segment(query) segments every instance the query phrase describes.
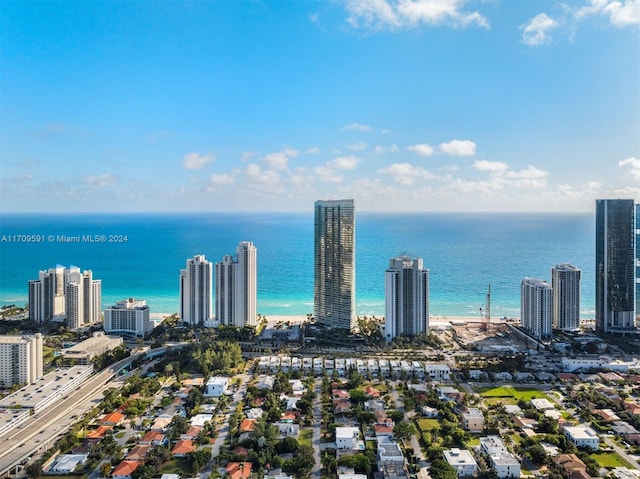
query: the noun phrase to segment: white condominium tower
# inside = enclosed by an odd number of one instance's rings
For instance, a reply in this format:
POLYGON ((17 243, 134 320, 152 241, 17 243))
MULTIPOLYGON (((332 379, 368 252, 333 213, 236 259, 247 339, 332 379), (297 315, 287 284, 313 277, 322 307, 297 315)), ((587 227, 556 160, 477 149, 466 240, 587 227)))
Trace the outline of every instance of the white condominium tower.
POLYGON ((570 264, 559 264, 552 268, 551 273, 552 299, 552 320, 553 328, 565 331, 569 331, 578 330, 580 326, 580 299, 581 277, 581 270, 570 264))
POLYGON ((356 329, 355 298, 355 214, 353 199, 337 200, 315 201, 314 257, 314 316, 316 321, 329 327, 352 330, 356 329))
POLYGON ((212 263, 206 260, 204 255, 197 255, 186 261, 186 268, 180 271, 180 320, 194 326, 210 321, 212 314, 212 263))
POLYGON ((237 258, 235 262, 231 255, 226 255, 221 262, 215 264, 216 278, 215 291, 215 306, 216 320, 221 324, 239 327, 250 326, 255 326, 257 322, 257 251, 252 242, 241 242, 237 248, 237 258))
POLYGON ((74 330, 101 320, 101 280, 93 280, 92 270, 86 270, 81 273, 79 267, 71 266, 67 269, 59 265, 46 271, 40 271, 38 280, 29 281, 29 319, 39 322, 50 321, 66 321, 70 329, 74 330))
POLYGON ((28 384, 33 382, 38 378, 43 376, 43 339, 41 334, 38 333, 32 336, 20 336, 0 335, 0 384, 4 387, 9 387, 16 384, 28 384))
POLYGON ((550 337, 552 333, 552 291, 551 287, 546 281, 533 278, 524 278, 521 283, 521 326, 531 334, 535 339, 550 337))
POLYGON ((423 268, 423 258, 412 258, 405 255, 391 259, 389 266, 385 273, 385 339, 390 342, 395 337, 404 335, 413 336, 428 332, 429 322, 429 271, 423 268))
POLYGON ((145 300, 137 300, 133 298, 129 298, 118 302, 115 305, 105 309, 104 314, 104 329, 105 333, 127 336, 143 337, 153 329, 153 325, 150 319, 150 310, 145 300))

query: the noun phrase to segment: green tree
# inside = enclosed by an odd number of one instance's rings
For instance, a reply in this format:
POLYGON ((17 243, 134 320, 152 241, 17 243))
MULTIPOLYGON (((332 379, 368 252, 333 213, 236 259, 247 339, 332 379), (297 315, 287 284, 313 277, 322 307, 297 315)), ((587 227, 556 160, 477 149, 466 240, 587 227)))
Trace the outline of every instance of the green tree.
POLYGON ((397 422, 394 427, 393 431, 395 436, 402 440, 410 439, 411 435, 416 433, 416 428, 412 423, 402 420, 404 421, 397 422))
POLYGON ((429 470, 430 477, 433 479, 457 479, 457 474, 456 469, 443 459, 436 459, 431 462, 431 466, 429 470))
POLYGON ((192 473, 197 473, 204 468, 207 463, 211 458, 211 454, 210 450, 206 449, 200 449, 195 451, 188 453, 187 456, 187 462, 189 463, 192 473))
POLYGON ((526 450, 526 455, 530 458, 533 463, 537 465, 541 465, 546 464, 547 460, 547 454, 544 448, 541 444, 534 444, 526 450))

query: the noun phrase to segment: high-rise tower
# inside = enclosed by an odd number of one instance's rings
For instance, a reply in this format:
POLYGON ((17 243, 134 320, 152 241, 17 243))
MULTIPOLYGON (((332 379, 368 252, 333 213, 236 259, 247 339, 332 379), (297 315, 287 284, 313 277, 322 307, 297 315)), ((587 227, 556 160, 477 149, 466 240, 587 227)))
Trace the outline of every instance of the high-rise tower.
POLYGON ((596 281, 596 330, 601 333, 629 333, 635 330, 636 257, 635 216, 635 208, 634 201, 630 199, 598 199, 596 203, 596 263, 595 267, 596 281))
POLYGON ((338 200, 316 201, 315 206, 314 263, 314 315, 316 321, 329 327, 354 330, 356 326, 355 301, 355 213, 353 199, 338 200))
POLYGON ((207 322, 211 319, 212 311, 212 266, 210 262, 206 260, 204 255, 197 255, 186 261, 186 268, 180 271, 180 320, 192 326, 207 322))
POLYGON ((570 264, 561 264, 553 267, 551 273, 552 295, 552 322, 555 329, 566 331, 571 331, 579 329, 580 325, 580 302, 581 270, 570 264))
POLYGON ((405 335, 412 336, 428 332, 429 318, 429 271, 423 268, 423 258, 411 258, 407 256, 391 258, 389 267, 385 273, 385 337, 388 342, 397 336, 405 335))
POLYGON ((215 304, 216 320, 222 324, 239 327, 248 326, 255 326, 257 321, 257 251, 252 242, 241 242, 237 248, 237 258, 235 262, 231 255, 225 256, 222 261, 215 264, 216 279, 215 284, 215 304))
POLYGON ((524 278, 521 283, 521 326, 530 333, 535 338, 539 339, 552 336, 552 293, 551 286, 545 281, 533 278, 524 278))
POLYGON ((79 267, 71 266, 67 269, 59 265, 54 268, 39 272, 39 279, 29 281, 29 319, 39 322, 55 320, 60 321, 66 321, 72 330, 100 321, 101 317, 101 280, 94 280, 90 270, 86 270, 81 273, 79 267))

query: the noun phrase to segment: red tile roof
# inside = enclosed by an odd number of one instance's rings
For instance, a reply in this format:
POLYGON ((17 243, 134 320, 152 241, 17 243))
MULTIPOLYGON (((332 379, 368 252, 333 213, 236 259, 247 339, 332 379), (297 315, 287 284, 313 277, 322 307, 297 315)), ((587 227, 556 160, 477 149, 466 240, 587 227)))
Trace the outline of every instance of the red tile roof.
POLYGON ((226 468, 226 472, 230 479, 247 479, 251 474, 252 466, 252 462, 241 462, 243 463, 235 462, 229 462, 226 468))
POLYGON ((120 477, 130 476, 132 472, 136 470, 142 463, 139 461, 122 460, 117 466, 112 473, 112 477, 122 476, 120 477))
POLYGON ((175 445, 171 452, 175 455, 178 454, 187 454, 196 450, 192 440, 178 440, 175 445))

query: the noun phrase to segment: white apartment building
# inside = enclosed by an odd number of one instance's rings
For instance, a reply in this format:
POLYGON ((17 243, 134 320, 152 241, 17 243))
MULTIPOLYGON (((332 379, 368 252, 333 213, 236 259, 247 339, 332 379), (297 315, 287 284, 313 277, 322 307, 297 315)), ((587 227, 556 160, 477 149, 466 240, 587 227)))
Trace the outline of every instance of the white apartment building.
POLYGON ((456 469, 458 477, 470 477, 475 476, 478 470, 478 465, 470 451, 453 448, 452 449, 444 451, 444 458, 450 465, 456 469))
POLYGON ((550 337, 552 333, 552 290, 550 285, 545 281, 534 278, 524 278, 521 283, 521 326, 537 339, 550 337))
POLYGON ((502 479, 512 477, 520 477, 520 471, 521 467, 519 462, 508 450, 499 436, 494 435, 480 438, 480 444, 482 452, 488 456, 491 463, 496 472, 498 478, 502 479))
POLYGON ((562 264, 554 266, 551 271, 552 293, 552 323, 554 328, 565 331, 569 331, 578 330, 580 326, 580 302, 581 270, 570 264, 562 264))
POLYGON ((216 321, 222 324, 240 327, 257 325, 257 250, 252 242, 240 242, 236 250, 236 259, 229 255, 225 256, 222 261, 215 264, 215 307, 216 321))
POLYGON ((336 435, 336 449, 350 449, 348 450, 358 449, 359 444, 364 442, 361 439, 360 429, 357 427, 336 427, 335 433, 336 435))
POLYGON ((521 473, 521 466, 517 458, 507 451, 506 453, 498 453, 489 455, 490 462, 496 472, 498 478, 502 479, 509 478, 519 478, 521 473))
POLYGON ((153 324, 150 318, 150 310, 145 300, 137 300, 133 298, 129 298, 118 302, 104 311, 104 333, 127 336, 143 337, 153 329, 153 324))
POLYGON ((594 450, 598 450, 599 446, 599 438, 595 430, 586 426, 564 426, 564 436, 577 447, 585 447, 594 450))
POLYGON ((211 320, 212 312, 212 266, 210 262, 206 260, 205 255, 197 255, 192 258, 187 260, 185 269, 180 270, 180 320, 192 326, 206 323, 211 320))
POLYGON ((9 387, 18 384, 29 384, 43 376, 43 354, 42 350, 43 344, 42 334, 38 333, 32 336, 22 336, 0 335, 0 383, 4 387, 9 387))
POLYGON ((394 337, 406 335, 413 336, 428 332, 429 312, 429 271, 423 268, 423 258, 412 258, 405 255, 390 259, 389 267, 385 273, 385 339, 390 342, 394 337))
POLYGON ((217 376, 209 378, 206 384, 205 396, 212 397, 219 397, 225 394, 229 383, 229 378, 227 377, 217 376))
POLYGON ((67 268, 59 265, 54 268, 39 272, 39 279, 29 281, 29 318, 37 322, 52 321, 66 321, 70 329, 75 330, 87 325, 101 321, 101 280, 94 280, 91 270, 80 271, 79 267, 71 266, 67 268))

